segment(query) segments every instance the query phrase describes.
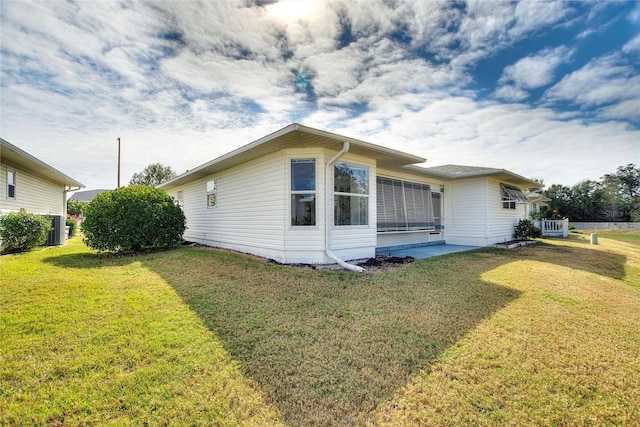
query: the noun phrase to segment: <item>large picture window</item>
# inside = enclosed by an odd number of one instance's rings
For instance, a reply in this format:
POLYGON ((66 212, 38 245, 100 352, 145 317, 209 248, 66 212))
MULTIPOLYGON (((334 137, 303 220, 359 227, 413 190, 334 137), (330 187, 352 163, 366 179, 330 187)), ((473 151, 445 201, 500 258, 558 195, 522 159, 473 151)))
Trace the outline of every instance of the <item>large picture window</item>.
POLYGON ((435 220, 436 215, 440 223, 440 194, 437 198, 437 214, 433 196, 429 185, 387 178, 377 177, 377 228, 379 232, 398 231, 432 230, 436 228, 435 220))
POLYGON ((314 159, 295 159, 291 161, 291 226, 311 226, 316 225, 316 167, 314 159))
POLYGON ((369 180, 369 167, 338 162, 334 168, 334 221, 335 225, 368 225, 369 180))

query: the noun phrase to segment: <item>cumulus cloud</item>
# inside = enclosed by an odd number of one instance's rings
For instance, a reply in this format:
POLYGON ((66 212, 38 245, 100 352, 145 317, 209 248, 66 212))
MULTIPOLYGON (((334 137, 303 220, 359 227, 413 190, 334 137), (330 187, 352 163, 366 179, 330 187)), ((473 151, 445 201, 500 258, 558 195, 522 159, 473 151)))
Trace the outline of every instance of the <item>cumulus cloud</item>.
MULTIPOLYGON (((629 88, 638 87, 638 73, 631 60, 639 49, 638 36, 620 47, 620 51, 595 59, 567 76, 557 76, 558 71, 575 52, 565 41, 505 63, 487 87, 481 87, 475 66, 494 59, 525 40, 529 43, 547 30, 578 25, 581 8, 565 2, 409 1, 306 1, 287 4, 233 0, 209 2, 3 2, 0 29, 2 33, 2 135, 37 156, 73 150, 73 154, 49 162, 92 187, 102 187, 100 176, 112 176, 115 137, 127 142, 123 174, 128 176, 152 162, 164 162, 182 171, 296 121, 412 152, 436 161, 508 166, 508 152, 523 148, 545 153, 550 151, 548 142, 572 134, 583 136, 588 143, 599 144, 607 134, 629 155, 628 147, 616 135, 637 136, 620 124, 638 120, 637 96, 629 88), (540 107, 530 95, 558 82, 546 91, 540 107), (591 114, 613 123, 582 124, 591 114), (561 110, 558 104, 578 104, 576 111, 561 110), (74 174, 78 164, 87 165, 87 169, 74 174), (489 93, 502 102, 485 100, 489 93)), ((530 165, 510 162, 518 172, 526 173, 530 165)), ((584 9, 618 7, 609 3, 584 9)))
MULTIPOLYGON (((567 75, 558 83, 546 91, 544 98, 547 102, 562 101, 571 102, 585 107, 602 106, 609 103, 630 101, 640 105, 640 93, 632 88, 640 88, 640 77, 634 68, 621 58, 618 53, 593 59, 583 67, 567 75)), ((607 109, 609 115, 614 111, 624 112, 628 109, 624 108, 607 109)), ((627 116, 621 116, 617 118, 634 118, 627 116)))
POLYGON ((511 82, 516 86, 525 89, 535 89, 547 85, 553 81, 554 76, 553 74, 558 65, 567 60, 571 55, 571 50, 565 47, 560 47, 553 49, 547 49, 535 55, 524 58, 520 60, 516 63, 505 68, 501 77, 498 83, 511 82))

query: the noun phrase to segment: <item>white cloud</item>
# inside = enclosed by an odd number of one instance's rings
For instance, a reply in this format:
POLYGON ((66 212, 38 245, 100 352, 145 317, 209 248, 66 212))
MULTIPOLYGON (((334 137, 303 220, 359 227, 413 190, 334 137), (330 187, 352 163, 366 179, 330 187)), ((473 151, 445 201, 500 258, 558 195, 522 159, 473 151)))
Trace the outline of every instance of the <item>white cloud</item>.
POLYGON ((505 85, 500 87, 495 91, 493 95, 497 98, 509 101, 521 101, 529 97, 529 93, 522 89, 513 85, 505 85))
POLYGON ((637 35, 623 46, 622 51, 626 53, 639 52, 640 52, 640 34, 638 35, 637 35))
POLYGON ((526 57, 520 60, 514 64, 506 67, 503 71, 502 75, 499 80, 500 84, 513 83, 518 89, 536 89, 547 85, 553 81, 555 69, 561 64, 569 59, 572 53, 571 50, 565 47, 560 47, 553 49, 547 49, 535 55, 526 57))
MULTIPOLYGON (((550 27, 559 26, 575 12, 564 2, 497 2, 471 1, 465 4, 415 1, 391 2, 380 0, 354 2, 304 1, 306 9, 287 17, 274 6, 256 6, 243 0, 208 2, 3 2, 1 20, 2 44, 2 136, 93 188, 115 185, 115 138, 123 139, 123 181, 153 162, 162 162, 182 172, 296 121, 360 138, 427 157, 431 163, 464 163, 508 168, 520 173, 568 183, 581 172, 568 169, 571 155, 592 166, 596 163, 612 172, 621 156, 630 156, 630 143, 638 134, 616 121, 592 124, 582 111, 528 107, 529 91, 552 84, 559 65, 571 55, 570 47, 551 48, 528 55, 504 69, 495 97, 508 102, 483 102, 472 73, 474 65, 529 37, 533 39, 550 27), (588 155, 605 156, 604 143, 612 147, 611 161, 589 161, 588 155), (307 90, 296 80, 300 72, 307 74, 307 90), (544 156, 545 162, 531 162, 532 154, 544 156), (565 145, 580 147, 579 155, 565 145)), ((639 85, 637 73, 621 54, 596 59, 545 92, 547 106, 573 101, 584 107, 595 106, 599 120, 638 120, 637 98, 629 88, 639 85)), ((621 47, 630 57, 638 51, 638 37, 621 47)))
MULTIPOLYGON (((560 82, 546 91, 544 98, 547 102, 567 101, 575 103, 585 107, 601 106, 605 104, 629 101, 634 102, 640 105, 640 93, 632 88, 640 88, 640 75, 637 75, 633 68, 625 63, 617 53, 594 59, 581 68, 564 77, 560 82)), ((607 108, 605 117, 609 117, 613 112, 617 111, 624 114, 627 108, 607 108)), ((633 119, 636 114, 629 115, 616 117, 620 119, 633 119)))
POLYGON ((571 6, 568 2, 550 1, 524 0, 517 3, 515 8, 516 24, 510 29, 510 33, 515 36, 519 36, 560 22, 568 15, 572 12, 571 6))

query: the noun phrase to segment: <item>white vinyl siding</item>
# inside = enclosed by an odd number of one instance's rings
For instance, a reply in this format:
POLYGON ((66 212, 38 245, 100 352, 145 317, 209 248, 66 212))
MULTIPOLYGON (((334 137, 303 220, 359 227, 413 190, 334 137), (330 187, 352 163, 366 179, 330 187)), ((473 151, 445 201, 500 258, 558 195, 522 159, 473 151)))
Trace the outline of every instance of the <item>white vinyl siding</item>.
POLYGON ((45 179, 28 172, 15 167, 2 164, 1 166, 2 186, 3 190, 0 202, 0 210, 3 212, 17 212, 23 209, 31 213, 46 215, 65 215, 64 186, 60 184, 55 184, 45 179), (7 169, 15 171, 15 198, 9 198, 6 191, 7 185, 7 169))
POLYGON ((492 178, 481 178, 448 182, 445 188, 445 234, 447 243, 454 244, 485 246, 513 239, 513 232, 518 220, 525 217, 525 205, 517 204, 515 209, 503 209, 500 181, 492 178))
POLYGON ((177 194, 178 189, 184 192, 184 210, 187 221, 187 229, 184 236, 185 240, 252 253, 257 255, 279 259, 284 246, 283 238, 285 218, 283 211, 287 203, 285 195, 285 177, 282 153, 275 153, 202 179, 178 188, 171 193, 177 194), (216 209, 209 209, 205 203, 207 192, 207 182, 212 180, 216 181, 216 209))
POLYGON ((489 244, 497 243, 512 240, 515 227, 520 219, 526 217, 525 204, 517 202, 515 204, 515 209, 503 209, 503 192, 501 186, 501 182, 495 179, 488 179, 488 186, 488 214, 491 219, 488 226, 488 232, 489 244))
POLYGON ((486 177, 466 180, 450 181, 445 186, 444 196, 445 218, 445 242, 451 244, 473 245, 482 246, 487 245, 487 198, 486 177))

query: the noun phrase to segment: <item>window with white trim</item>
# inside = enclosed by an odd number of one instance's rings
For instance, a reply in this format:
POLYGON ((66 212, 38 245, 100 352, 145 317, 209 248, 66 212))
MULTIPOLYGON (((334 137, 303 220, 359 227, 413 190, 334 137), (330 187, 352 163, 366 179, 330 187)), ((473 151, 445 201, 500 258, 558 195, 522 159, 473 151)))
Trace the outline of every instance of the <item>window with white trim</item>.
POLYGON ((338 226, 349 225, 368 225, 369 182, 369 168, 365 166, 350 164, 341 162, 337 162, 334 167, 334 224, 338 226))
POLYGON ((216 185, 215 180, 211 180, 207 182, 207 207, 215 207, 217 202, 217 189, 216 185))
POLYGON ((519 188, 506 184, 502 183, 500 184, 501 188, 503 209, 511 209, 515 210, 517 204, 528 204, 529 200, 519 188))
POLYGON ((16 175, 15 170, 9 169, 7 169, 7 197, 11 199, 15 199, 15 177, 16 175))
POLYGON ((435 218, 437 215, 440 224, 440 194, 430 192, 430 185, 381 177, 377 177, 377 232, 436 230, 435 218), (437 207, 434 203, 434 194, 437 194, 437 207))
POLYGON ((290 164, 291 176, 291 226, 316 226, 316 166, 315 159, 292 159, 290 164))

